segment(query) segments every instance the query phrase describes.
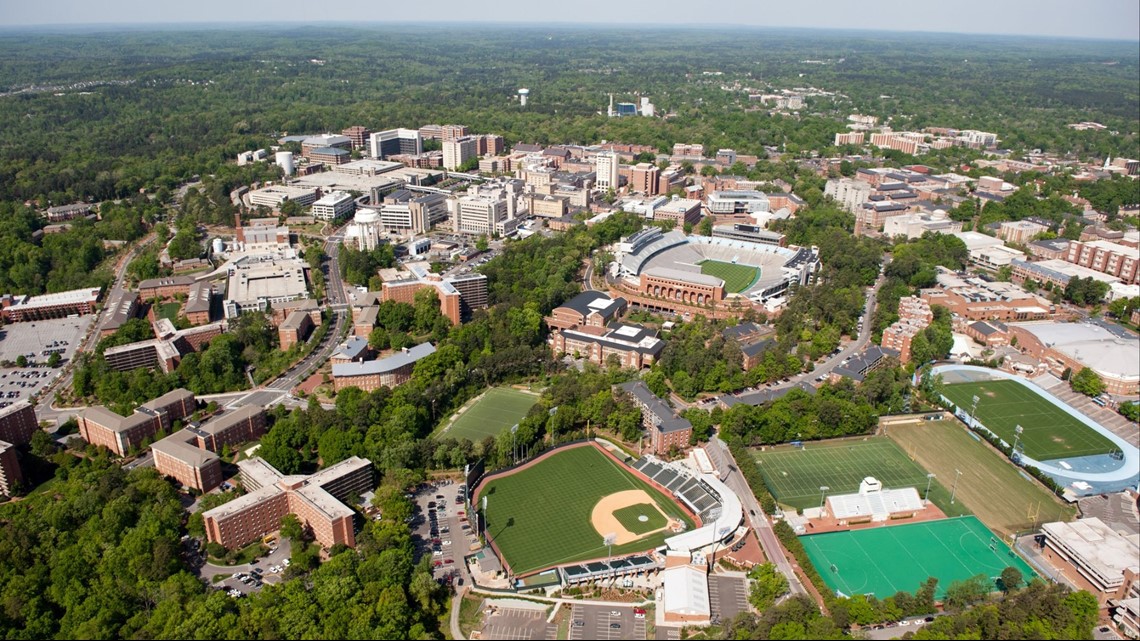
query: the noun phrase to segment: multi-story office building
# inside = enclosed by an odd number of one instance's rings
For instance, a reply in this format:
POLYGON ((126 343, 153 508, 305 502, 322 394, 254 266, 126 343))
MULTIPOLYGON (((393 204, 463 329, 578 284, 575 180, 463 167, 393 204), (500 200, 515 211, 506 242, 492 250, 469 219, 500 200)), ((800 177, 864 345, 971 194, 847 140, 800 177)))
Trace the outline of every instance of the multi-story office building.
POLYGON ((508 203, 506 198, 489 195, 467 195, 459 198, 456 204, 454 231, 459 233, 491 236, 497 234, 503 234, 506 230, 508 218, 508 203))
POLYGON ((904 364, 910 361, 911 353, 911 343, 915 336, 926 328, 933 321, 933 313, 927 300, 913 296, 900 298, 898 309, 900 319, 884 330, 881 341, 882 347, 898 351, 900 362, 904 364))
POLYGON ((369 130, 365 127, 361 126, 354 126, 346 129, 341 132, 342 136, 349 137, 352 149, 365 149, 368 145, 370 134, 369 130))
POLYGON ((294 514, 303 526, 311 530, 317 542, 326 548, 339 544, 355 547, 354 511, 344 503, 351 497, 358 497, 373 489, 372 463, 366 459, 352 457, 309 476, 284 476, 261 458, 245 459, 238 463, 242 482, 250 493, 202 514, 208 540, 230 549, 242 547, 280 529, 281 519, 288 514, 294 514))
POLYGON ((1094 595, 1103 606, 1110 599, 1125 597, 1131 584, 1140 570, 1140 549, 1136 542, 1110 528, 1097 517, 1079 519, 1071 523, 1061 522, 1047 523, 1042 526, 1045 542, 1042 556, 1065 574, 1067 578, 1094 595), (1126 575, 1130 575, 1131 581, 1126 581, 1126 575))
POLYGON ((620 157, 617 153, 610 151, 597 154, 596 159, 596 187, 602 191, 612 189, 616 191, 620 186, 619 171, 620 157))
POLYGON ((311 212, 313 217, 319 220, 329 221, 336 220, 351 213, 355 210, 355 202, 350 193, 339 191, 332 191, 313 203, 311 212))
POLYGON ((89 407, 79 414, 78 420, 81 437, 88 443, 103 446, 120 456, 124 456, 131 450, 161 431, 169 432, 174 423, 192 414, 196 406, 194 394, 184 389, 177 389, 140 406, 129 417, 123 417, 101 406, 89 407))
POLYGON ((850 132, 848 133, 835 133, 834 146, 851 145, 861 145, 864 141, 864 132, 850 132))
POLYGON ((469 130, 467 126, 451 124, 440 127, 440 139, 445 142, 458 139, 469 135, 469 130))
POLYGON ((0 439, 0 495, 11 496, 23 481, 23 477, 15 445, 0 439))
POLYGON ((447 197, 442 194, 430 194, 418 195, 406 190, 398 190, 386 196, 379 210, 379 224, 385 230, 405 234, 424 234, 437 224, 448 219, 447 197))
POLYGON ((443 168, 450 170, 455 170, 466 163, 470 160, 478 157, 478 142, 475 137, 469 136, 464 136, 455 139, 445 140, 442 147, 443 155, 443 168))
POLYGON ((431 273, 421 264, 411 264, 412 277, 407 279, 387 281, 383 283, 380 297, 380 301, 393 301, 414 304, 416 293, 425 288, 435 288, 440 304, 440 312, 455 325, 470 319, 473 310, 486 308, 488 299, 487 278, 481 274, 472 274, 443 278, 431 273))
POLYGON ((505 149, 505 141, 503 137, 495 134, 486 134, 477 136, 477 154, 481 156, 486 155, 496 156, 502 153, 505 149))
POLYGON ((370 138, 370 155, 375 158, 387 158, 391 156, 403 154, 410 155, 417 155, 423 153, 422 139, 421 132, 415 129, 396 128, 373 133, 370 138))
POLYGON ((278 209, 285 201, 292 201, 303 207, 310 205, 318 199, 319 189, 313 188, 275 185, 253 191, 248 194, 249 203, 254 206, 263 206, 273 209, 278 209))
POLYGON ((345 135, 325 134, 305 138, 302 142, 302 156, 312 159, 312 153, 316 150, 327 149, 331 148, 346 151, 351 150, 353 141, 351 137, 345 135))
POLYGON ((559 329, 552 332, 549 340, 552 350, 557 354, 569 354, 584 357, 591 362, 604 367, 612 355, 616 357, 623 368, 639 369, 650 367, 660 355, 665 345, 664 341, 657 337, 657 332, 639 325, 614 322, 605 327, 579 326, 568 329, 559 329))
POLYGON ((482 274, 468 274, 444 278, 444 282, 448 283, 459 293, 460 301, 460 317, 462 321, 470 320, 472 314, 475 310, 488 308, 488 284, 487 277, 482 274))
POLYGON ((650 163, 638 163, 632 167, 629 186, 631 191, 642 193, 648 195, 656 195, 659 191, 659 180, 660 171, 658 167, 650 163))
POLYGON ((1025 245, 1037 235, 1049 230, 1047 226, 1027 220, 1021 220, 1019 221, 1010 221, 1002 222, 997 231, 997 236, 1009 242, 1025 245))
POLYGON ((20 400, 0 410, 0 440, 13 445, 22 445, 30 442, 31 437, 39 428, 34 406, 28 400, 20 400))
POLYGON ((351 387, 356 387, 368 392, 384 387, 393 388, 405 382, 410 378, 416 362, 436 351, 430 343, 423 343, 410 348, 406 348, 389 357, 372 361, 354 362, 333 365, 331 370, 336 391, 351 387))
POLYGON ((860 211, 864 203, 868 201, 874 189, 872 185, 864 181, 847 178, 828 180, 825 186, 824 195, 833 199, 847 211, 854 213, 860 211))
POLYGON ((653 210, 653 220, 658 221, 671 221, 677 227, 681 227, 686 223, 695 224, 701 220, 701 201, 693 199, 686 199, 675 196, 653 210))
POLYGON ((715 191, 709 194, 707 198, 708 210, 714 215, 743 215, 770 211, 770 203, 767 195, 762 192, 751 190, 729 190, 725 191, 715 191))

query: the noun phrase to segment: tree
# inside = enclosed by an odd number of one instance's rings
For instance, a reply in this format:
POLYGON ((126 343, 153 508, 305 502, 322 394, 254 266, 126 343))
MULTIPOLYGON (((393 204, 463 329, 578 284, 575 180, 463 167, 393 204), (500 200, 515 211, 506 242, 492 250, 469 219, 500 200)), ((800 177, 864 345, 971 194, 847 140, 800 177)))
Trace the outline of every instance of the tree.
POLYGON ((52 352, 48 358, 47 363, 49 367, 55 368, 59 366, 62 360, 62 358, 58 352, 52 352))
POLYGON ((712 216, 706 216, 699 222, 699 234, 705 236, 712 236, 713 228, 714 225, 712 216))
POLYGON ((1003 591, 1008 592, 1016 591, 1023 584, 1023 576, 1021 571, 1017 567, 1009 566, 1001 572, 999 580, 1000 585, 1003 591))
POLYGON ((304 533, 302 525, 297 517, 292 514, 287 514, 281 518, 280 530, 280 534, 282 538, 290 539, 292 541, 301 541, 304 533))
POLYGON ((747 575, 752 581, 749 598, 749 602, 758 610, 763 612, 774 605, 776 600, 789 591, 789 585, 787 579, 777 571, 775 565, 771 563, 766 563, 755 566, 747 575))
POLYGON ((476 249, 481 252, 486 251, 489 247, 487 236, 485 235, 480 235, 475 244, 476 249))
POLYGON ((1091 368, 1085 367, 1071 377, 1070 381, 1071 389, 1076 392, 1091 397, 1095 397, 1105 392, 1106 387, 1104 381, 1091 368))
POLYGON ((19 367, 26 367, 28 362, 26 356, 21 354, 16 357, 16 365, 19 367))

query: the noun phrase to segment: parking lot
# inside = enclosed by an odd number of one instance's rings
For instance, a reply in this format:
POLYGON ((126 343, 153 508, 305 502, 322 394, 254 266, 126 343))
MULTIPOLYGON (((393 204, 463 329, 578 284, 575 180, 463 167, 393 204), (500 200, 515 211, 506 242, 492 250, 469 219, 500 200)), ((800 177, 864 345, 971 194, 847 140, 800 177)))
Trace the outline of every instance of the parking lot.
POLYGON ((747 580, 741 577, 736 576, 716 575, 709 575, 709 594, 712 622, 715 624, 719 622, 727 622, 740 613, 748 610, 748 587, 747 580))
POLYGON ((498 608, 487 617, 481 634, 482 638, 512 640, 532 640, 555 639, 557 634, 557 627, 546 622, 546 608, 537 609, 509 608, 498 608))
POLYGON ((463 557, 477 541, 460 495, 462 484, 446 481, 423 485, 413 498, 416 508, 413 523, 413 538, 418 555, 432 555, 433 575, 437 580, 445 581, 454 580, 458 586, 471 580, 463 566, 463 557))
POLYGON ((602 639, 606 640, 627 639, 646 639, 646 619, 635 616, 634 607, 624 606, 620 607, 595 605, 584 603, 572 605, 569 639, 573 640, 586 639, 602 639))
POLYGON ((0 407, 4 407, 18 400, 27 399, 45 389, 60 373, 60 368, 48 368, 46 364, 52 351, 58 352, 65 363, 71 359, 80 345, 87 328, 94 316, 89 316, 9 324, 0 329, 0 362, 9 365, 0 367, 0 407), (27 360, 28 365, 24 367, 14 365, 21 355, 27 360))

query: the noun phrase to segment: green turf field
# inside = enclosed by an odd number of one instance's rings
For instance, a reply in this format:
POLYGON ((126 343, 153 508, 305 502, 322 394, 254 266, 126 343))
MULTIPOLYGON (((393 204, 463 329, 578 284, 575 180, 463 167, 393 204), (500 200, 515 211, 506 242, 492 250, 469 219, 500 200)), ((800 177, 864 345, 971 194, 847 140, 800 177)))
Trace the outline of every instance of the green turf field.
POLYGON ((800 538, 812 563, 829 586, 845 595, 872 594, 881 599, 901 591, 914 592, 929 576, 939 578, 936 598, 942 597, 950 584, 980 574, 997 579, 1003 569, 1012 565, 1020 570, 1027 581, 1036 575, 1030 567, 974 516, 807 536, 800 538))
MULTIPOLYGON (((885 488, 915 487, 921 495, 925 493, 928 473, 912 460, 890 439, 882 437, 869 437, 863 440, 848 439, 836 441, 808 442, 803 449, 785 448, 763 452, 754 449, 754 454, 767 486, 779 503, 800 509, 820 506, 822 485, 828 487, 827 494, 857 493, 861 481, 868 476, 873 476, 882 482, 885 488)), ((930 499, 951 517, 970 513, 961 503, 949 504, 949 492, 936 480, 931 484, 930 499)))
MULTIPOLYGON (((620 491, 642 489, 649 493, 665 514, 681 519, 693 526, 680 507, 655 489, 635 477, 620 465, 591 446, 567 449, 513 474, 492 480, 479 490, 478 500, 487 496, 487 533, 497 546, 516 575, 559 564, 606 556, 607 548, 603 543, 603 534, 596 531, 591 522, 592 509, 602 497, 620 491)), ((659 546, 671 533, 661 532, 613 549, 614 555, 643 551, 659 546)))
POLYGON ((1005 457, 977 439, 956 420, 944 421, 922 421, 906 424, 894 424, 886 428, 887 435, 918 463, 935 474, 948 485, 953 483, 959 469, 962 473, 958 480, 956 499, 967 506, 991 529, 1003 537, 1042 522, 1071 520, 1075 515, 1075 509, 1035 482, 1028 479, 1005 457))
POLYGON ((1043 461, 1115 452, 1119 449, 1107 439, 1049 402, 1017 381, 1011 380, 996 380, 983 382, 951 384, 944 387, 944 396, 968 414, 972 412, 972 397, 978 395, 977 420, 1008 443, 1013 444, 1016 424, 1024 429, 1021 437, 1025 455, 1039 461, 1043 461))
POLYGON ((614 515, 621 524, 630 532, 637 534, 641 534, 659 529, 667 525, 667 520, 659 511, 649 504, 636 504, 614 511, 614 515), (647 517, 646 521, 639 520, 641 516, 647 517))
POLYGON ((730 293, 738 293, 747 289, 759 278, 759 270, 755 267, 712 260, 705 260, 700 263, 701 273, 723 279, 725 283, 725 290, 730 293))
POLYGON ((489 390, 471 406, 457 418, 454 423, 441 435, 458 439, 466 438, 476 443, 481 441, 488 436, 497 436, 503 429, 518 423, 538 400, 538 396, 507 387, 500 387, 489 390))

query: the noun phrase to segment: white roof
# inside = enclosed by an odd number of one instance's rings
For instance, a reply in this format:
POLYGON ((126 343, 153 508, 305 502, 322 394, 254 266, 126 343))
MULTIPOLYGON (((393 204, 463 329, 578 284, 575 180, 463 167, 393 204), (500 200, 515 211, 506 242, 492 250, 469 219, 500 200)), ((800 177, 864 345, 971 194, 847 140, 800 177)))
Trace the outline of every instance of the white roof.
POLYGON ((700 474, 699 478, 720 497, 721 509, 720 514, 714 521, 696 529, 666 539, 664 543, 671 550, 689 552, 702 548, 724 539, 739 526, 743 518, 743 507, 738 496, 714 474, 700 474))
POLYGON ((862 493, 835 495, 826 498, 835 519, 845 520, 868 516, 883 520, 891 514, 921 510, 923 506, 916 488, 890 489, 862 493))
POLYGON ((1102 374, 1116 378, 1133 379, 1140 378, 1140 340, 1135 337, 1125 338, 1115 335, 1099 325, 1088 323, 1073 323, 1043 322, 1039 323, 1025 323, 1013 325, 1032 334, 1045 345, 1061 352, 1102 374))
POLYGON ((1071 523, 1057 522, 1044 524, 1042 528, 1046 535, 1061 543, 1083 565, 1107 582, 1119 582, 1124 569, 1140 567, 1140 546, 1110 528, 1097 517, 1076 520, 1071 523))
POLYGON ((707 577, 704 571, 689 565, 667 568, 662 572, 663 584, 663 594, 662 599, 664 612, 674 613, 692 616, 710 616, 711 612, 707 577))
POLYGON ((966 244, 968 251, 973 252, 983 248, 998 245, 1004 245, 1002 240, 977 232, 971 231, 966 232, 956 232, 952 234, 960 239, 966 244))

